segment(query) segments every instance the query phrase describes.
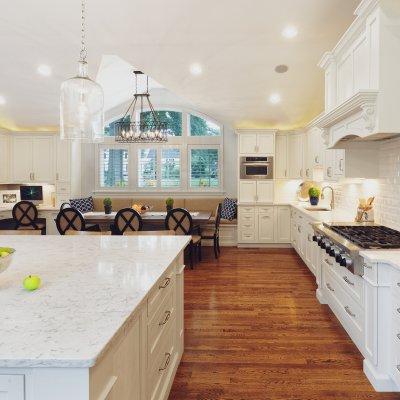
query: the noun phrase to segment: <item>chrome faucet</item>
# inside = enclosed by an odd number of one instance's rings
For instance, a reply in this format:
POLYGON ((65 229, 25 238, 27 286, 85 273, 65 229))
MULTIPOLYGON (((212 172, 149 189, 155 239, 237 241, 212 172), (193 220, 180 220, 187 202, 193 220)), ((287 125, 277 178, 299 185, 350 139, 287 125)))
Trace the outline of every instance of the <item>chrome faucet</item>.
POLYGON ((331 191, 331 199, 330 206, 331 210, 333 210, 335 205, 334 190, 332 187, 333 186, 326 186, 322 188, 321 195, 321 197, 322 201, 325 197, 324 194, 324 190, 326 189, 330 189, 331 191))

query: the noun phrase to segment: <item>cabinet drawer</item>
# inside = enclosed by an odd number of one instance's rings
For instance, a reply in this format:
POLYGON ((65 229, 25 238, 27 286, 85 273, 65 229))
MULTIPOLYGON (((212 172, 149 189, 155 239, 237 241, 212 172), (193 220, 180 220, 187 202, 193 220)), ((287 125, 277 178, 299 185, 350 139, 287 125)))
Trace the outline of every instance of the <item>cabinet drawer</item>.
POLYGON ((243 230, 245 231, 240 231, 239 238, 240 236, 240 242, 245 242, 252 243, 256 241, 256 236, 254 231, 248 230, 243 230))
POLYGON ((57 182, 56 185, 56 193, 62 194, 66 193, 70 193, 70 185, 69 183, 61 182, 57 182))
POLYGON ((240 224, 247 223, 253 223, 254 225, 255 220, 255 216, 253 212, 253 214, 247 213, 240 213, 239 216, 239 222, 240 224))
POLYGON ((393 328, 393 336, 391 342, 391 359, 390 363, 391 365, 390 370, 390 374, 398 386, 400 386, 400 340, 398 336, 396 335, 400 335, 400 330, 399 325, 394 324, 393 328))
POLYGON ((25 398, 24 379, 24 375, 12 375, 0 374, 0 399, 24 400, 25 398))
POLYGON ((165 299, 173 289, 175 282, 175 274, 173 268, 167 271, 157 283, 155 287, 149 296, 148 303, 148 316, 151 320, 153 316, 165 299))
POLYGON ((377 283, 378 276, 377 275, 377 263, 364 262, 363 264, 364 268, 364 279, 372 283, 377 283))
POLYGON ((163 334, 169 329, 170 325, 173 325, 175 318, 175 309, 173 291, 170 292, 155 313, 153 317, 148 324, 148 343, 149 359, 152 360, 154 356, 155 351, 158 345, 163 339, 163 334))
POLYGON ((323 280, 324 290, 328 295, 329 300, 328 302, 332 310, 341 322, 342 322, 343 326, 360 350, 363 351, 363 334, 364 312, 360 305, 344 292, 341 286, 330 270, 324 267, 323 270, 323 280))
POLYGON ((259 213, 268 214, 272 216, 273 214, 273 212, 274 208, 270 206, 265 206, 267 207, 258 207, 258 211, 259 213))
POLYGON ((254 207, 249 207, 239 206, 239 213, 254 213, 254 207))
POLYGON ((251 221, 247 222, 240 222, 239 224, 239 228, 244 231, 249 230, 254 230, 255 228, 255 223, 254 221, 251 221))
POLYGON ((149 363, 149 379, 148 383, 149 393, 149 399, 158 400, 163 391, 163 387, 165 383, 165 378, 169 376, 171 370, 174 366, 176 355, 176 350, 174 344, 174 338, 172 325, 168 330, 161 344, 158 348, 153 362, 149 363))
POLYGON ((400 299, 400 274, 397 272, 393 271, 392 274, 392 294, 400 299))

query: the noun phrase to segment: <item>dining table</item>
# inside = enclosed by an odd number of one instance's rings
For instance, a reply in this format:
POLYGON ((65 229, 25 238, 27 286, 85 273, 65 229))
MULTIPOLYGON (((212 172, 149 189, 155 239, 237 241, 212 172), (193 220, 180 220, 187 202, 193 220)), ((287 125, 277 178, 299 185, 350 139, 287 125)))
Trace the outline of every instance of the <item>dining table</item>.
MULTIPOLYGON (((113 222, 117 213, 118 212, 112 212, 106 215, 104 211, 93 211, 91 212, 87 212, 83 214, 84 219, 86 224, 95 224, 99 225, 102 231, 106 231, 110 230, 110 226, 113 222)), ((164 229, 167 212, 161 211, 147 211, 140 215, 143 221, 143 230, 156 230, 161 228, 164 229)), ((207 223, 211 217, 211 212, 205 211, 191 211, 190 214, 193 220, 193 225, 195 226, 207 223)))

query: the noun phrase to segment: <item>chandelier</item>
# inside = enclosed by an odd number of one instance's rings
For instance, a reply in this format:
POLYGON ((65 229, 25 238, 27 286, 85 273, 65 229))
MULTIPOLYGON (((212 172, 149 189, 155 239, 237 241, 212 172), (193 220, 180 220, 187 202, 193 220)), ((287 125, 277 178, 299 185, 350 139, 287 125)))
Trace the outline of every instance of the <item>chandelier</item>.
POLYGON ((85 0, 81 0, 81 43, 80 58, 78 64, 78 75, 63 82, 61 86, 60 107, 60 135, 61 139, 66 139, 79 140, 87 142, 101 142, 104 138, 104 115, 103 111, 104 101, 103 89, 99 84, 89 78, 86 59, 87 55, 85 40, 85 0))
POLYGON ((168 141, 168 127, 167 123, 160 120, 150 100, 149 87, 149 79, 146 75, 146 91, 143 93, 138 93, 138 76, 143 75, 142 71, 134 71, 135 79, 135 92, 134 97, 123 117, 115 123, 115 141, 121 143, 159 143, 168 141), (150 117, 142 119, 144 110, 148 111, 150 117), (136 107, 140 110, 140 114, 136 115, 136 107))

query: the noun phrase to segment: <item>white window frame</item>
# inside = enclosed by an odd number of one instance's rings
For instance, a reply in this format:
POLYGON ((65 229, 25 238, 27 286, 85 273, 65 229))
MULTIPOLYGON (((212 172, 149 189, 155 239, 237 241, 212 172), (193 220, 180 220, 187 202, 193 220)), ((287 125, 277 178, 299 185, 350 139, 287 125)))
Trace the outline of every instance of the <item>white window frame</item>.
MULTIPOLYGON (((224 126, 208 116, 190 109, 184 109, 168 105, 155 105, 156 110, 176 111, 182 113, 182 136, 169 136, 166 144, 151 143, 135 144, 122 144, 116 143, 114 137, 105 137, 104 143, 96 145, 95 170, 95 192, 101 193, 110 192, 119 193, 129 195, 135 193, 150 193, 154 194, 161 193, 181 194, 190 193, 223 193, 224 189, 223 151, 224 147, 224 126), (128 149, 128 186, 122 189, 116 188, 106 188, 100 187, 100 173, 99 158, 100 150, 105 148, 122 149, 128 149), (190 188, 191 161, 191 149, 197 149, 217 149, 219 160, 219 188, 190 188), (181 184, 180 188, 161 188, 161 150, 164 148, 175 148, 180 150, 181 164, 181 184), (140 188, 138 185, 139 180, 138 173, 138 150, 141 148, 157 148, 157 186, 153 188, 140 188), (190 114, 211 121, 220 127, 221 131, 221 135, 217 136, 191 136, 190 131, 190 114)), ((107 124, 117 119, 121 118, 123 114, 107 119, 107 124)), ((143 108, 143 111, 149 111, 149 108, 143 108)), ((135 117, 138 118, 139 110, 135 117)))
POLYGON ((95 170, 96 178, 95 176, 96 186, 97 190, 102 192, 106 191, 113 192, 126 192, 132 189, 131 165, 132 163, 131 157, 131 153, 128 145, 120 144, 113 142, 111 143, 103 143, 96 146, 95 160, 96 166, 95 170), (128 154, 128 182, 126 188, 108 187, 102 187, 100 184, 100 154, 104 149, 123 150, 127 150, 128 154))
POLYGON ((221 166, 223 165, 222 153, 220 145, 210 145, 204 144, 206 145, 189 145, 187 153, 188 153, 188 183, 187 181, 188 192, 201 192, 205 191, 210 192, 221 192, 223 187, 223 175, 221 170, 221 166), (208 187, 204 187, 200 189, 198 188, 193 188, 190 186, 191 172, 191 150, 195 149, 202 149, 206 150, 210 149, 214 149, 218 150, 218 158, 219 186, 215 188, 208 187))

